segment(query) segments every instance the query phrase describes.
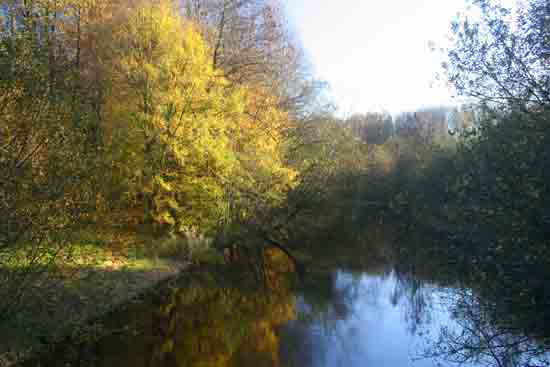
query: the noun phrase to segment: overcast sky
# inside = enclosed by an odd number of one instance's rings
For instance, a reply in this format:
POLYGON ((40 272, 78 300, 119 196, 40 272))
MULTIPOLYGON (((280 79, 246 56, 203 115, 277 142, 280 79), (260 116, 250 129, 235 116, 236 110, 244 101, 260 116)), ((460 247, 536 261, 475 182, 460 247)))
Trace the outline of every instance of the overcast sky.
POLYGON ((334 100, 338 104, 341 113, 361 112, 384 109, 394 112, 438 104, 450 104, 452 94, 445 86, 434 84, 441 61, 437 53, 430 52, 429 41, 445 47, 446 38, 450 33, 450 23, 457 13, 465 8, 465 0, 287 0, 288 13, 297 36, 301 39, 317 76, 329 82, 334 100))

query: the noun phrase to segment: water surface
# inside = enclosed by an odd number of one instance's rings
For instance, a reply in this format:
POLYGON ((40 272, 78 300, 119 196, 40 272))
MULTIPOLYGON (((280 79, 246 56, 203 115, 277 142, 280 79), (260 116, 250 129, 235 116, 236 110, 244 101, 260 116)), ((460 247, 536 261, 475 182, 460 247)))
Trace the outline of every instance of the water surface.
MULTIPOLYGON (((548 349, 535 339, 504 327, 492 320, 486 305, 471 289, 462 287, 446 277, 427 277, 425 269, 419 272, 400 271, 388 262, 371 266, 367 262, 351 271, 340 268, 313 270, 303 282, 295 283, 286 270, 269 269, 263 282, 239 272, 230 274, 206 271, 189 274, 164 289, 160 294, 131 304, 102 323, 96 334, 83 342, 58 348, 51 356, 40 361, 47 366, 90 366, 113 367, 125 366, 172 367, 196 366, 275 367, 358 367, 415 366, 422 367, 454 365, 473 366, 537 366, 550 365, 546 359, 548 349)), ((409 268, 418 269, 418 264, 409 268)))

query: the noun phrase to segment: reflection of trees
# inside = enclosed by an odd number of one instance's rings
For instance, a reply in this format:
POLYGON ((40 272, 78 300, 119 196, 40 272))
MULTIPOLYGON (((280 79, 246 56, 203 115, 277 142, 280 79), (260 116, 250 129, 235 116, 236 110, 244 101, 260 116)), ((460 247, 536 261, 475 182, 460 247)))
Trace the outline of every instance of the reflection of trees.
MULTIPOLYGON (((209 274, 198 274, 190 277, 183 282, 183 286, 167 290, 163 295, 146 302, 130 305, 127 311, 115 316, 105 325, 105 329, 116 330, 113 335, 102 338, 99 342, 81 346, 78 363, 72 359, 67 362, 71 365, 86 366, 185 367, 189 366, 212 367, 253 365, 262 366, 279 366, 279 341, 276 328, 294 318, 295 299, 285 274, 271 274, 273 284, 248 288, 240 281, 241 288, 234 287, 234 283, 226 282, 226 286, 220 286, 221 279, 215 279, 209 274)), ((65 365, 68 358, 65 350, 60 350, 46 366, 65 365)))
MULTIPOLYGON (((395 272, 396 284, 390 299, 394 305, 399 304, 403 307, 409 331, 419 335, 435 327, 436 335, 426 334, 426 349, 422 354, 423 358, 437 359, 448 364, 465 365, 470 364, 499 367, 529 367, 550 366, 549 346, 537 340, 523 330, 513 314, 503 315, 499 308, 504 300, 491 301, 466 287, 444 288, 434 287, 433 284, 409 269, 409 271, 395 272), (437 314, 435 307, 442 306, 450 310, 452 321, 445 325, 437 325, 431 316, 437 314)), ((433 269, 432 275, 435 279, 442 269, 433 269)), ((430 266, 425 262, 423 272, 430 266)), ((447 275, 443 275, 443 281, 448 282, 447 275)))
POLYGON ((546 366, 550 365, 550 361, 548 353, 548 346, 538 342, 531 337, 500 320, 496 320, 494 316, 495 304, 484 300, 479 297, 472 290, 455 290, 448 299, 456 327, 443 327, 440 331, 438 339, 430 343, 425 355, 431 358, 437 358, 446 362, 457 364, 475 363, 479 365, 502 367, 520 366, 525 367, 546 366))
POLYGON ((319 344, 319 336, 312 332, 310 328, 310 322, 303 320, 296 320, 280 330, 281 341, 282 340, 280 351, 281 355, 281 359, 285 361, 286 366, 291 367, 311 367, 316 365, 316 356, 315 349, 319 344))
POLYGON ((335 329, 338 321, 349 318, 353 301, 358 297, 360 277, 355 278, 350 274, 345 275, 346 279, 342 281, 342 274, 337 272, 317 272, 308 274, 307 278, 300 286, 298 290, 303 301, 298 308, 298 318, 303 322, 307 324, 314 322, 320 326, 324 333, 329 333, 335 329))
POLYGON ((357 329, 351 328, 348 321, 356 318, 354 307, 360 299, 368 299, 376 304, 379 293, 379 282, 374 281, 364 282, 365 278, 364 273, 332 272, 326 273, 309 274, 309 280, 313 284, 305 284, 300 290, 301 297, 303 302, 298 302, 298 318, 281 329, 281 356, 287 366, 292 367, 297 366, 304 367, 326 365, 330 362, 325 360, 328 351, 341 350, 340 356, 345 359, 336 362, 346 366, 350 365, 349 359, 356 355, 356 351, 349 349, 356 347, 356 343, 350 341, 357 329))
MULTIPOLYGON (((532 286, 523 274, 515 275, 512 267, 507 268, 506 275, 494 276, 463 261, 465 255, 455 243, 450 243, 447 251, 439 251, 443 246, 439 237, 430 238, 428 233, 418 231, 418 234, 407 232, 401 242, 395 244, 394 259, 397 268, 396 274, 401 283, 408 285, 403 289, 396 288, 396 299, 402 297, 401 293, 409 292, 405 298, 409 299, 408 319, 413 330, 420 330, 421 321, 422 308, 425 308, 423 298, 430 294, 430 287, 422 286, 422 281, 444 287, 444 293, 439 294, 437 299, 444 297, 442 306, 452 311, 452 326, 442 327, 436 340, 427 340, 429 347, 424 356, 431 358, 436 357, 446 362, 460 364, 475 363, 479 365, 502 367, 514 366, 529 367, 550 365, 547 354, 550 347, 540 336, 549 337, 540 330, 546 330, 548 325, 539 322, 534 324, 534 320, 544 320, 539 316, 547 311, 538 306, 534 297, 528 305, 524 300, 532 286)), ((507 263, 494 265, 498 267, 511 266, 507 263)))
POLYGON ((434 299, 433 301, 434 286, 416 277, 410 273, 403 273, 395 272, 395 286, 391 294, 390 299, 391 303, 395 306, 399 303, 403 310, 408 329, 411 334, 416 334, 421 330, 429 325, 432 321, 432 316, 434 312, 434 299))
POLYGON ((182 291, 175 307, 176 311, 170 314, 177 319, 171 322, 174 326, 168 335, 174 340, 173 354, 179 366, 236 366, 247 365, 278 366, 278 339, 274 331, 275 326, 294 318, 294 299, 288 288, 279 283, 279 288, 260 291, 248 292, 233 288, 217 289, 202 294, 200 299, 185 302, 186 290, 182 291))
MULTIPOLYGON (((344 358, 359 356, 365 351, 350 350, 358 345, 350 341, 356 335, 354 307, 358 302, 375 310, 378 306, 387 308, 386 299, 403 312, 409 333, 422 336, 424 331, 436 331, 437 336, 428 333, 427 348, 423 356, 451 363, 506 367, 512 366, 529 367, 550 365, 545 353, 549 346, 537 342, 517 326, 521 324, 512 314, 505 319, 499 301, 488 302, 487 293, 459 290, 459 268, 445 261, 443 256, 426 251, 409 236, 407 244, 410 251, 392 256, 396 270, 388 274, 386 264, 375 257, 369 260, 368 251, 375 248, 373 254, 383 254, 386 250, 382 231, 372 224, 337 254, 334 246, 323 250, 329 259, 310 269, 297 290, 301 298, 295 298, 286 270, 268 266, 264 270, 265 287, 245 287, 246 280, 228 284, 210 274, 201 273, 186 280, 184 286, 175 288, 156 300, 131 306, 128 312, 118 315, 109 326, 123 331, 92 346, 89 352, 99 361, 83 358, 82 366, 146 366, 179 367, 242 366, 275 367, 285 363, 286 367, 326 365, 324 350, 337 349, 344 358), (452 310, 453 321, 439 330, 440 305, 452 310), (333 272, 334 265, 346 269, 345 273, 333 272)), ((65 365, 56 359, 52 366, 65 365)), ((316 256, 324 249, 316 246, 316 256)))

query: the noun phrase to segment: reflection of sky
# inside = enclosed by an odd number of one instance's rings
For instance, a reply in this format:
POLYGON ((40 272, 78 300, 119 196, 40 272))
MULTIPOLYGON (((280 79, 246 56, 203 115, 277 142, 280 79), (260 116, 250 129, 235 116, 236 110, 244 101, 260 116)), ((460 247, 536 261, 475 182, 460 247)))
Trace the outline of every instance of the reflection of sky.
MULTIPOLYGON (((411 333, 411 304, 407 297, 399 297, 398 301, 392 303, 392 297, 399 286, 394 276, 385 277, 364 275, 357 282, 345 274, 340 274, 337 280, 337 286, 342 289, 354 284, 354 291, 348 301, 349 312, 344 319, 336 321, 328 327, 326 322, 318 320, 307 326, 307 332, 301 331, 301 338, 307 338, 303 343, 308 345, 307 349, 299 352, 311 354, 307 362, 316 367, 356 367, 415 366, 422 367, 437 366, 435 361, 424 359, 416 359, 422 350, 424 337, 411 333)), ((424 313, 420 319, 425 323, 418 331, 430 331, 435 338, 440 327, 444 325, 454 327, 448 311, 441 305, 441 297, 444 291, 433 287, 428 287, 423 289, 428 298, 425 309, 415 309, 424 313)))

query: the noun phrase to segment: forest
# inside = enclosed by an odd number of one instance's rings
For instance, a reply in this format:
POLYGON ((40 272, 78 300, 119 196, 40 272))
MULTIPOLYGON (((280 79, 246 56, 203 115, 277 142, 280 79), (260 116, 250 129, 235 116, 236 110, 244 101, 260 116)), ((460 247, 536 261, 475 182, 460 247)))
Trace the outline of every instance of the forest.
POLYGON ((550 8, 545 0, 526 0, 514 11, 488 0, 472 1, 480 15, 476 20, 458 17, 451 26, 454 42, 442 67, 445 78, 465 103, 398 113, 372 112, 342 116, 327 96, 327 84, 314 75, 303 47, 289 27, 281 0, 2 0, 0 8, 0 357, 14 346, 25 350, 72 335, 77 326, 123 302, 164 278, 189 267, 245 262, 259 281, 270 274, 267 253, 276 249, 284 253, 301 279, 327 253, 345 248, 348 228, 375 214, 391 220, 397 230, 428 232, 433 240, 395 248, 395 259, 425 253, 437 257, 485 297, 499 305, 495 319, 512 309, 521 311, 520 329, 547 338, 550 321, 550 144, 550 8))

